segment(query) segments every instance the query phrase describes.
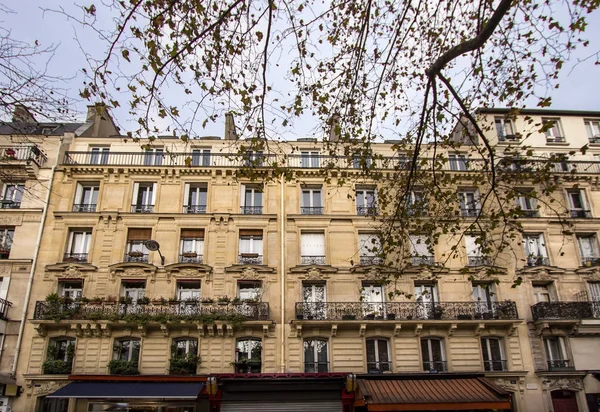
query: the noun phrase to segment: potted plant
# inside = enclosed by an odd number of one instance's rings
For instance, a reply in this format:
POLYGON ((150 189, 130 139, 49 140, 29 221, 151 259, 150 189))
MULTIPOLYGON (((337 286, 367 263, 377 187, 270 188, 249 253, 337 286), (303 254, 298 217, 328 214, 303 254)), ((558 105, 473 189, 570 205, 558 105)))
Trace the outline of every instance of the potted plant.
POLYGON ((95 296, 90 301, 90 303, 95 304, 97 305, 102 303, 104 300, 104 298, 103 297, 95 296))
POLYGON ((226 305, 230 303, 230 298, 226 295, 225 295, 217 298, 217 303, 221 305, 226 305))
POLYGON ((458 314, 457 317, 458 320, 471 320, 472 318, 473 317, 469 314, 458 314))
POLYGON ((371 312, 373 313, 369 313, 365 315, 363 319, 366 320, 374 320, 375 318, 375 312, 371 312))
POLYGON ((150 303, 150 298, 145 296, 137 299, 137 303, 142 305, 146 305, 150 303))
POLYGON ((202 298, 201 302, 205 304, 210 304, 214 303, 214 300, 213 299, 209 297, 204 297, 206 298, 202 298))
POLYGON ((130 304, 134 301, 133 300, 131 296, 120 296, 119 299, 119 303, 122 304, 130 304))
POLYGON ((343 314, 342 316, 342 320, 354 320, 356 319, 356 315, 352 314, 343 314))
POLYGON ((188 258, 193 258, 197 257, 197 253, 195 252, 187 251, 189 252, 184 252, 183 251, 182 256, 188 258))
POLYGON ((235 297, 232 299, 232 303, 234 304, 238 304, 241 303, 241 299, 239 297, 235 297))
POLYGON ((444 308, 440 306, 435 306, 434 308, 433 306, 432 314, 433 318, 437 320, 442 319, 444 312, 444 308))

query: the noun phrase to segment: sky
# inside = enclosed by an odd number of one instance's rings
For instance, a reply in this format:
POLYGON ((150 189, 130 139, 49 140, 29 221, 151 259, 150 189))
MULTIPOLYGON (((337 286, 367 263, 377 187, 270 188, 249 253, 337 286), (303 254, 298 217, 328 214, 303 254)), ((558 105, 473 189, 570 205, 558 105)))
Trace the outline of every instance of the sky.
MULTIPOLYGON (((83 76, 81 71, 87 64, 81 48, 98 54, 104 47, 95 34, 85 30, 76 22, 68 19, 65 15, 42 10, 45 8, 57 9, 62 6, 67 13, 77 16, 83 15, 73 2, 42 0, 26 0, 22 1, 10 1, 4 5, 14 10, 13 14, 0 16, 0 24, 10 30, 13 38, 32 43, 37 40, 42 46, 57 45, 56 52, 48 66, 50 74, 60 76, 66 79, 64 86, 69 90, 73 100, 73 107, 80 113, 79 118, 85 118, 85 106, 91 103, 79 98, 78 91, 82 88, 83 76)), ((560 88, 549 90, 548 95, 552 97, 552 109, 585 110, 600 111, 600 66, 594 64, 597 58, 584 59, 592 55, 594 50, 600 50, 600 12, 597 11, 587 17, 589 24, 585 36, 592 41, 589 48, 577 51, 560 75, 560 88)), ((294 124, 294 137, 290 140, 314 133, 315 125, 309 122, 299 121, 294 124)), ((198 135, 208 135, 223 136, 225 118, 219 118, 215 124, 208 124, 205 130, 199 132, 198 135)), ((128 124, 134 127, 125 108, 111 111, 119 123, 127 129, 128 124)), ((107 27, 111 26, 110 16, 103 14, 98 2, 98 19, 107 27)))

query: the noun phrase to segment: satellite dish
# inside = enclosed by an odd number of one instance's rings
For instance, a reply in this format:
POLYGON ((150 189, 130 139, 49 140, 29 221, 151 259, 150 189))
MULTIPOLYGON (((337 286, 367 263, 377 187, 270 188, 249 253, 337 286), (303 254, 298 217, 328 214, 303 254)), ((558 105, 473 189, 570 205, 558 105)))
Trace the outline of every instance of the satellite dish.
POLYGON ((144 242, 144 246, 150 251, 155 251, 159 250, 160 246, 158 242, 154 240, 148 240, 144 242))

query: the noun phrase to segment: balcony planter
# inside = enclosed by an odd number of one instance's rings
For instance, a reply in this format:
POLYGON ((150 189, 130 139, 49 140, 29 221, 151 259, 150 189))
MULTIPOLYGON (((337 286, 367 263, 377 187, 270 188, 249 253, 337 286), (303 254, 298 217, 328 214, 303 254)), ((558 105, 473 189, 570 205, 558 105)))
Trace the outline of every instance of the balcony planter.
POLYGON ((194 258, 198 256, 197 253, 193 252, 186 252, 182 254, 183 257, 188 258, 194 258))
POLYGON ((363 317, 364 320, 374 320, 375 318, 375 314, 368 314, 363 317))
POLYGON ((150 304, 150 298, 147 297, 137 298, 137 303, 141 305, 145 305, 150 304))
POLYGON ((119 303, 122 304, 130 304, 134 301, 133 300, 131 296, 121 296, 119 299, 119 303))
POLYGON ((138 364, 137 360, 133 361, 115 360, 111 360, 107 365, 109 369, 109 373, 113 375, 139 375, 138 364))
POLYGON ((491 319, 491 314, 488 312, 484 312, 486 313, 478 313, 475 315, 475 319, 480 319, 487 320, 491 319))
POLYGON ((342 320, 356 320, 356 316, 351 314, 344 314, 346 315, 342 315, 342 320))
POLYGON ((392 313, 388 313, 387 316, 387 320, 395 320, 396 318, 396 314, 392 313))
POLYGON ((458 316, 457 314, 457 319, 460 320, 472 320, 472 316, 467 314, 459 314, 458 316))
POLYGON ((133 257, 142 257, 144 254, 141 252, 130 252, 129 251, 128 256, 133 257))
POLYGON ((42 365, 43 374, 47 374, 52 375, 62 374, 66 375, 71 373, 72 366, 72 362, 66 362, 62 360, 46 360, 42 365))
POLYGON ((384 316, 382 315, 376 315, 375 318, 375 320, 383 320, 384 318, 384 316))
POLYGON ((304 319, 304 315, 300 314, 297 314, 296 317, 297 320, 302 320, 304 319))

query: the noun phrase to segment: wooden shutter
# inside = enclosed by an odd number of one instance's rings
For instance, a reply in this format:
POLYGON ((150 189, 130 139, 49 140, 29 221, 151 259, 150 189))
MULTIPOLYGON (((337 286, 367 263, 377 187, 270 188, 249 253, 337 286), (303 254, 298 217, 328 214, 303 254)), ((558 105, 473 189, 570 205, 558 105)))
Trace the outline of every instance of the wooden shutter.
POLYGON ((240 229, 239 234, 240 237, 247 236, 258 236, 262 237, 263 235, 263 230, 258 229, 240 229))

